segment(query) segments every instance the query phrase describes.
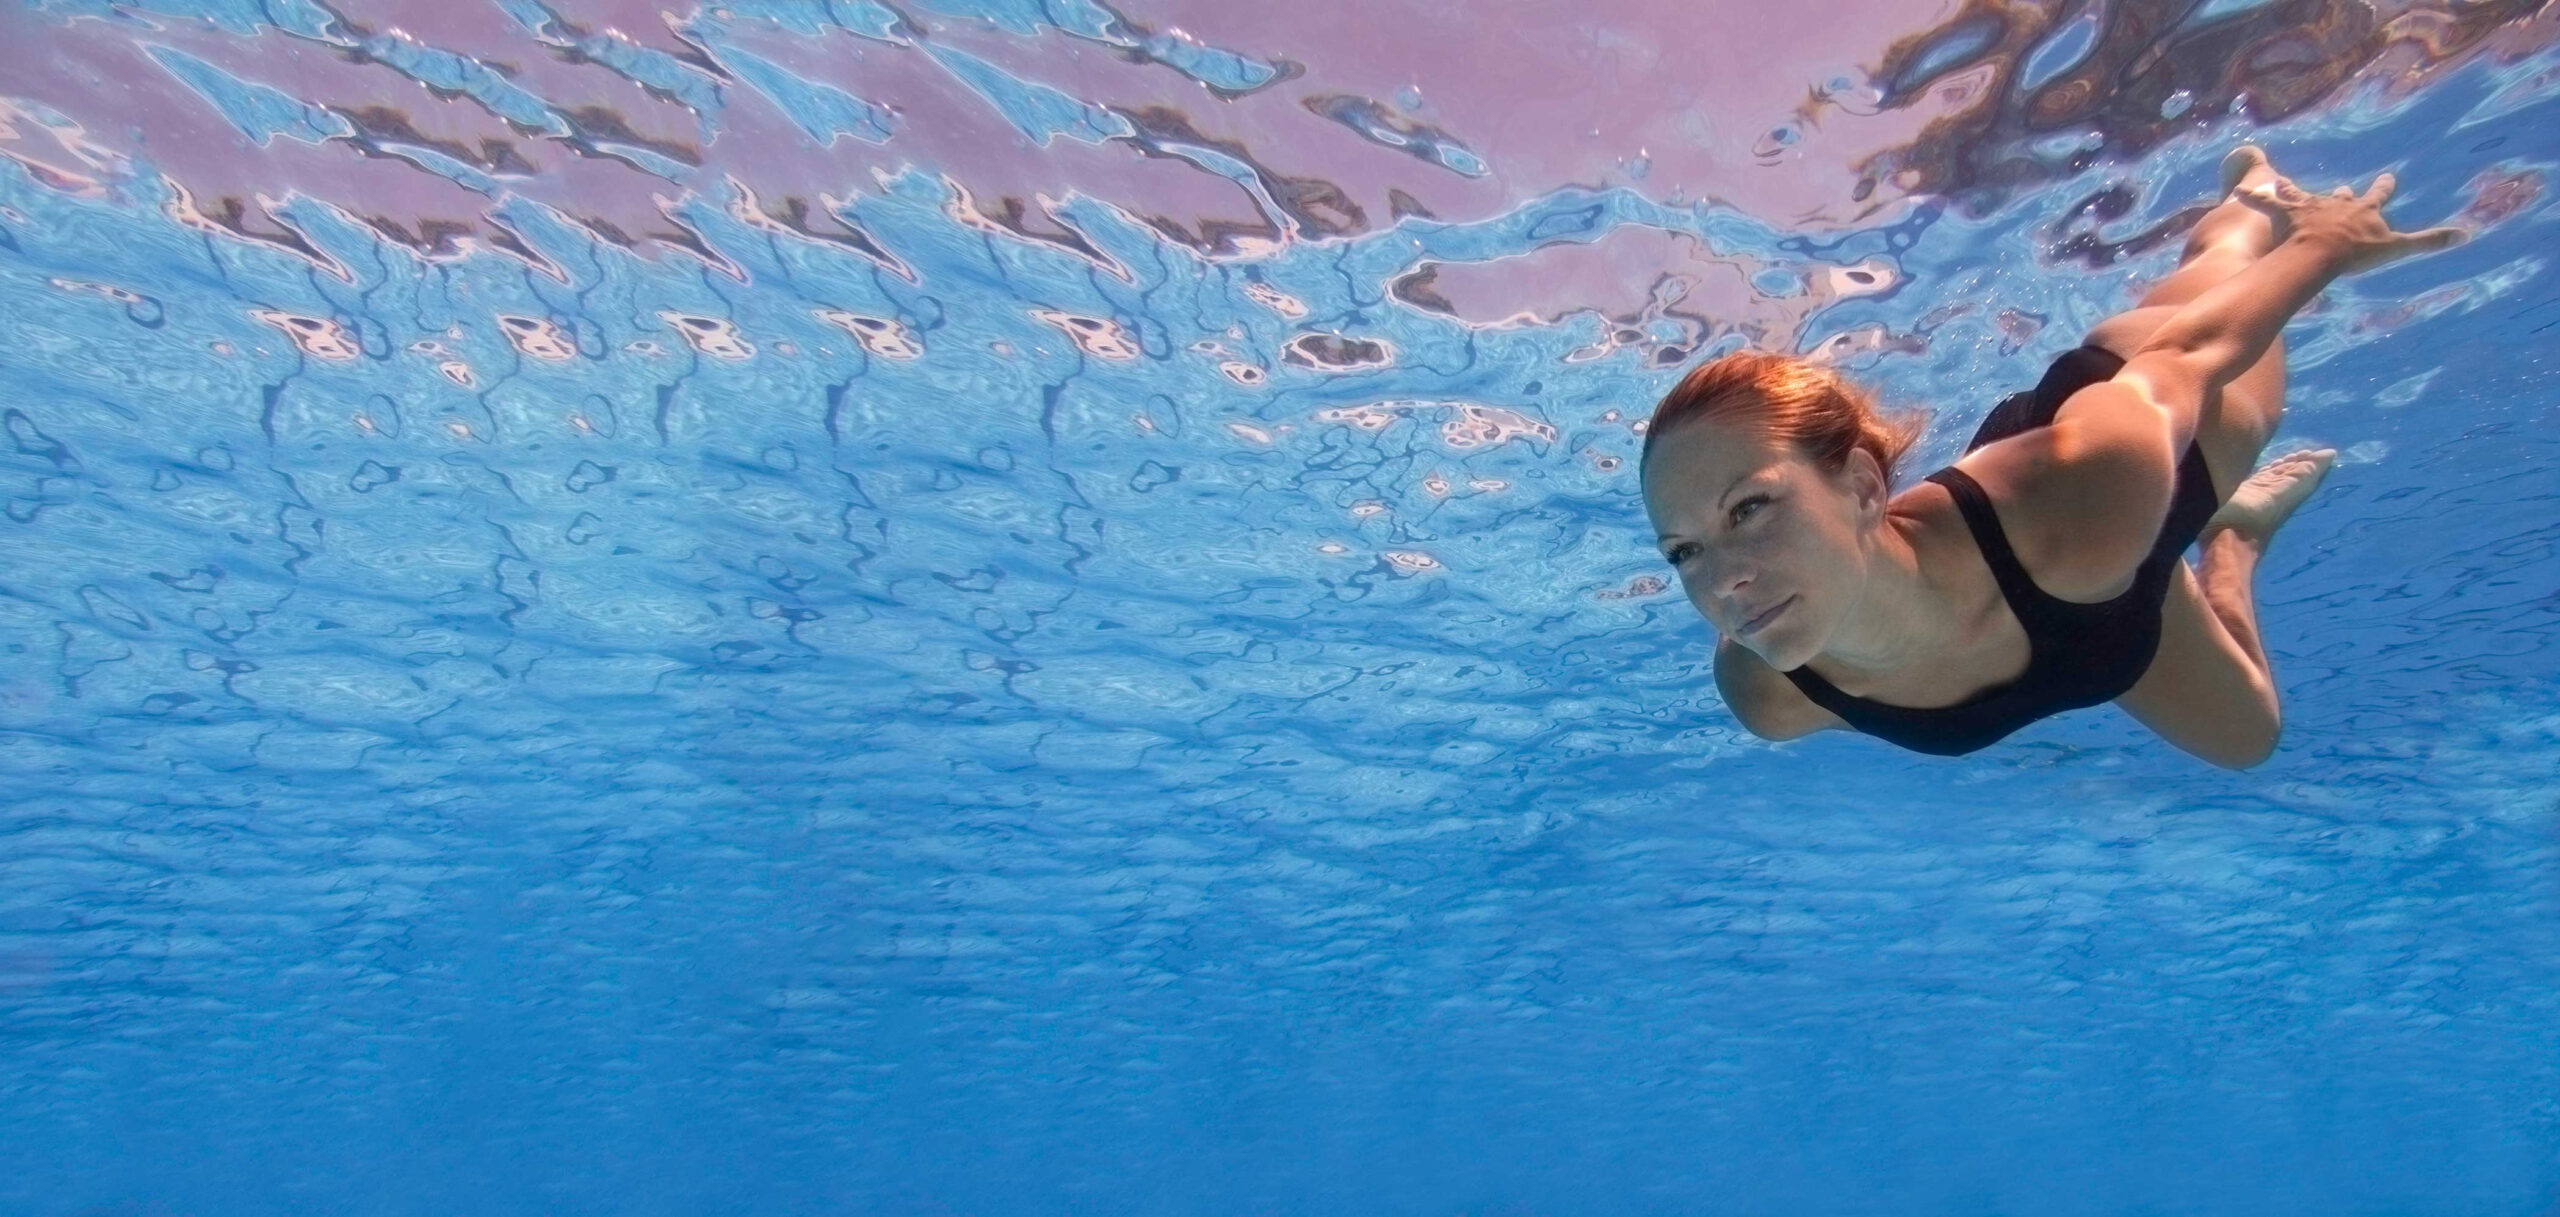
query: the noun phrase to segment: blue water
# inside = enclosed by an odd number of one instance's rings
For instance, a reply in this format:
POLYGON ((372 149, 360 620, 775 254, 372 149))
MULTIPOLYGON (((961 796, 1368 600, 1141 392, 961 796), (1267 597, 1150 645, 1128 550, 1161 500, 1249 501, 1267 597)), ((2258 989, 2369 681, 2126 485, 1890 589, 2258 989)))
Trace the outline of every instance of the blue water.
MULTIPOLYGON (((268 209, 306 248, 174 219, 175 183, 141 166, 88 193, 0 164, 0 1193, 0 1214, 2502 1214, 2560 1213, 2560 210, 2541 192, 2459 249, 2342 283, 2294 327, 2289 444, 2337 446, 2341 467, 2278 538, 2257 582, 2287 728, 2269 764, 2227 773, 2178 755, 2111 708, 2058 717, 1966 759, 1917 758, 1844 733, 1770 746, 1741 733, 1713 689, 1709 636, 1650 547, 1629 430, 1690 356, 1671 313, 1631 340, 1593 309, 1498 325, 1464 322, 1389 291, 1418 265, 1473 266, 1644 228, 1752 260, 1782 297, 1821 267, 1880 261, 1894 286, 1815 307, 1796 346, 1882 333, 1842 359, 1889 401, 1939 409, 1914 471, 1945 463, 1986 408, 2171 264, 2174 237, 2109 260, 2057 253, 2072 232, 2123 242, 2208 196, 2219 153, 2246 136, 2311 186, 2397 171, 2402 224, 2435 224, 2471 204, 2480 174, 2538 180, 2560 168, 2560 99, 2546 51, 2453 64, 2411 91, 2353 88, 2279 121, 2215 115, 2141 153, 1813 232, 1647 188, 1560 185, 1473 219, 1371 216, 1364 231, 1205 251, 1082 193, 1056 207, 1082 249, 966 224, 932 165, 844 186, 874 253, 741 220, 736 186, 700 174, 667 191, 700 251, 618 246, 465 162, 346 160, 346 173, 476 175, 520 245, 421 254, 308 193, 268 209), (2121 215, 2072 209, 2121 185, 2121 215)), ((347 137, 339 112, 207 57, 297 16, 175 24, 130 35, 255 149, 347 137)), ((934 61, 1060 148, 1121 138, 1118 113, 949 49, 934 61)), ((750 55, 733 79, 794 100, 804 134, 894 143, 914 120, 750 55)), ((1481 173, 1463 116, 1408 123, 1380 104, 1344 140, 1421 139, 1413 173, 1481 173)), ((1157 33, 1145 53, 1220 88, 1287 88, 1260 59, 1157 33)), ((508 77, 421 58, 447 104, 551 115, 508 77)), ((683 103, 700 72, 588 33, 593 57, 683 103)), ((86 5, 46 5, 15 28, 93 36, 86 5)), ((2031 71, 2070 71, 2096 35, 2071 27, 2031 71)), ((1005 38, 1102 19, 1064 4, 1005 38)))

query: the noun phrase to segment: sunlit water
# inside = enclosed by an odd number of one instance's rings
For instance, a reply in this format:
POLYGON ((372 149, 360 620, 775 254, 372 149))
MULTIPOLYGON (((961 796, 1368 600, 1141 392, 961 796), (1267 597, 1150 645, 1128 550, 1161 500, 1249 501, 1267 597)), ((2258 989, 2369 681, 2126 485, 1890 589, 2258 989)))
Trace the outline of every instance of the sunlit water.
POLYGON ((2560 1196, 2560 210, 2560 22, 2534 5, 1725 6, 1110 8, 1077 0, 547 9, 529 0, 359 6, 58 0, 0 15, 0 646, 0 1213, 2549 1214, 2560 1196), (1708 634, 1655 559, 1635 487, 1636 422, 1688 362, 1747 342, 1818 353, 1936 420, 1907 477, 1949 461, 1984 410, 2168 266, 2225 149, 2245 135, 2314 187, 2397 170, 2402 224, 2468 223, 2470 245, 2339 285, 2296 324, 2288 444, 2337 446, 2342 466, 2278 539, 2257 586, 2288 719, 2280 753, 2246 774, 2205 768, 2107 708, 2052 719, 1966 759, 1920 759, 1844 733, 1774 747, 1742 735, 1713 690, 1708 634))

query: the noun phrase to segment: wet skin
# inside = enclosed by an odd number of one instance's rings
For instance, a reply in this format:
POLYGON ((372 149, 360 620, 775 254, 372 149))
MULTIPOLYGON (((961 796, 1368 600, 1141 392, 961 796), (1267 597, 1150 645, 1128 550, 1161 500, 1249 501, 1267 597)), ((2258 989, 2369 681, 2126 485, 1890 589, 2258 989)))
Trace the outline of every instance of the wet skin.
POLYGON ((1883 471, 1869 454, 1857 451, 1846 468, 1829 473, 1745 421, 1701 420, 1685 423, 1659 439, 1644 468, 1643 495, 1665 559, 1671 563, 1690 601, 1720 635, 1748 648, 1775 669, 1790 670, 1829 650, 1874 650, 1882 640, 1833 638, 1867 593, 1871 569, 1912 548, 1891 508, 1883 471))

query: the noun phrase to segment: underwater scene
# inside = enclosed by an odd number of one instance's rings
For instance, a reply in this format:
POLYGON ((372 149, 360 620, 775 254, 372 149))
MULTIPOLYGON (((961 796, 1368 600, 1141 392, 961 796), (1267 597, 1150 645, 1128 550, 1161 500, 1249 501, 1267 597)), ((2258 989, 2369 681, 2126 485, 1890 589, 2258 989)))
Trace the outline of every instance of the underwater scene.
POLYGON ((2541 0, 1388 0, 668 0, 6 0, 0 26, 0 1216, 475 1214, 1763 1215, 2560 1217, 2560 8, 2541 0), (2174 269, 2244 142, 2310 192, 2397 176, 2390 223, 2469 240, 2329 284, 2285 328, 2286 411, 2266 453, 2334 449, 2335 467, 2268 546, 2253 585, 2283 733, 2262 763, 2207 764, 2107 705, 2052 715, 1964 756, 1923 755, 1845 730, 1780 741, 1744 728, 1718 686, 1718 637, 1658 548, 1640 475, 1648 418, 1690 367, 1745 348, 1788 353, 1927 418, 1895 485, 1955 461, 1990 410, 2174 269))

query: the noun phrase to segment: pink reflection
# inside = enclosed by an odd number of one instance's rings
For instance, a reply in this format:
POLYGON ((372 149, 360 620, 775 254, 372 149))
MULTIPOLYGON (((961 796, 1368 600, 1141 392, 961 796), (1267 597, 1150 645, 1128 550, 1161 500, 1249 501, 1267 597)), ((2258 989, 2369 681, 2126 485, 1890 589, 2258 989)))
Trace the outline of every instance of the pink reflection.
MULTIPOLYGON (((500 199, 544 205, 614 244, 683 251, 726 275, 744 276, 681 218, 689 200, 745 209, 760 228, 831 242, 909 275, 902 258, 852 218, 883 175, 918 166, 950 183, 954 217, 1004 238, 1044 242, 1124 279, 1129 274, 1061 213, 1069 195, 1098 200, 1209 251, 1251 252, 1279 240, 1371 231, 1409 214, 1477 221, 1570 186, 1626 189, 1676 205, 1713 201, 1796 233, 1873 223, 1920 193, 2046 180, 2096 156, 2131 156, 2246 97, 2261 116, 2317 105, 2359 77, 2404 89, 2474 55, 2514 59, 2560 39, 2560 17, 2524 0, 2401 0, 2372 22, 2333 6, 2257 6, 2197 36, 2127 6, 2105 8, 2094 48, 2055 80, 2024 88, 2018 66, 2052 30, 2059 6, 1836 0, 1811 17, 1753 0, 1523 0, 1488 20, 1417 0, 1312 0, 1280 7, 1194 0, 1132 0, 1112 37, 1164 34, 1288 69, 1267 87, 1217 91, 1146 55, 1049 28, 1027 38, 988 23, 917 13, 884 37, 795 33, 712 6, 674 11, 639 0, 558 3, 559 22, 529 31, 492 4, 423 5, 364 0, 323 38, 234 34, 189 20, 52 22, 15 5, 0 9, 0 75, 18 101, 0 108, 0 149, 53 189, 93 195, 156 172, 188 193, 192 219, 330 263, 277 207, 293 194, 324 201, 430 254, 485 243, 545 268, 541 254, 491 216, 500 199), (352 131, 319 144, 246 138, 146 52, 170 47, 333 115, 352 131), (750 57, 895 114, 887 143, 815 139, 722 58, 750 57), (982 62, 1091 121, 1077 132, 1028 134, 919 42, 982 62), (454 54, 521 95, 504 104, 426 88, 386 61, 437 52, 454 54), (601 62, 613 53, 650 54, 673 80, 646 86, 601 62), (2153 74, 2193 83, 2164 106, 2153 74)), ((1861 290, 1852 267, 1755 266, 1654 234, 1616 234, 1595 246, 1495 268, 1446 267, 1404 285, 1406 299, 1481 323, 1583 310, 1673 333, 1606 346, 1692 347, 1733 331, 1763 342, 1794 342, 1810 309, 1861 290), (1522 295, 1492 279, 1526 271, 1538 287, 1522 295)), ((1305 307, 1274 291, 1263 303, 1286 317, 1305 307)))
POLYGON ((1427 264, 1398 280, 1393 291, 1409 302, 1477 324, 1550 323, 1576 312, 1593 311, 1612 325, 1588 358, 1627 348, 1675 360, 1730 334, 1739 334, 1755 345, 1790 348, 1800 340, 1804 323, 1813 313, 1839 299, 1887 291, 1901 278, 1898 269, 1881 259, 1852 265, 1766 263, 1748 256, 1715 254, 1689 235, 1642 228, 1620 228, 1590 243, 1554 245, 1515 257, 1477 264, 1427 264))
POLYGON ((2538 170, 2501 165, 2477 174, 2464 187, 2469 200, 2451 223, 2480 230, 2496 225, 2532 206, 2543 195, 2544 175, 2538 170))

